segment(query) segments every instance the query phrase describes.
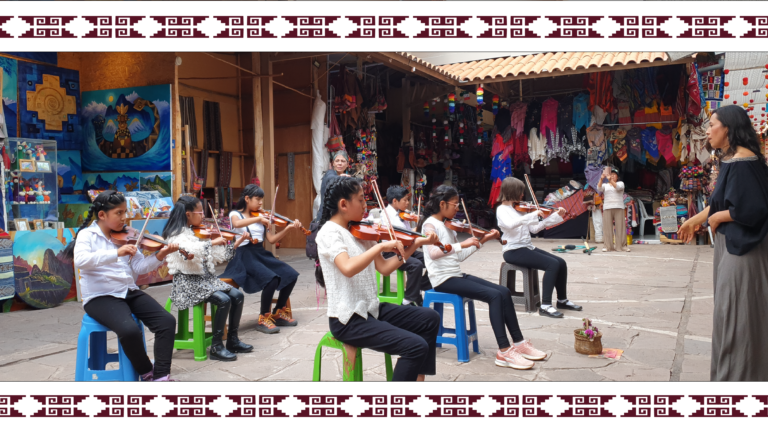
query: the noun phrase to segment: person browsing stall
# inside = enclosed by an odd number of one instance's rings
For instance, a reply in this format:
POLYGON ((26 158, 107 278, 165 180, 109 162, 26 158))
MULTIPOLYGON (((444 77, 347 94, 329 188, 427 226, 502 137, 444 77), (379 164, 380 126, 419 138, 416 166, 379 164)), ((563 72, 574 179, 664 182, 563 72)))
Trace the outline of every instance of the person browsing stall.
POLYGON ((627 242, 624 196, 625 184, 619 180, 619 174, 618 169, 606 167, 602 174, 598 184, 598 192, 604 193, 603 208, 603 231, 604 245, 603 252, 610 252, 620 250, 624 252, 630 252, 627 242))

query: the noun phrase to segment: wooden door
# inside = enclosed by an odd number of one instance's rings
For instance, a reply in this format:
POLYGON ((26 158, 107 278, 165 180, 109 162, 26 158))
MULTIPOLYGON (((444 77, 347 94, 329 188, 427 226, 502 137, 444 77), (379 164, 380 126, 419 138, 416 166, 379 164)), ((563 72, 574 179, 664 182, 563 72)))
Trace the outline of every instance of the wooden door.
MULTIPOLYGON (((291 127, 275 128, 275 149, 278 171, 278 182, 279 188, 276 203, 277 213, 293 219, 299 219, 307 229, 313 217, 312 213, 313 195, 311 156, 311 131, 309 125, 301 125, 291 127), (295 194, 294 199, 289 199, 289 181, 288 152, 294 152, 294 168, 293 181, 295 194)), ((280 242, 281 248, 304 248, 306 244, 306 236, 299 231, 292 231, 280 242)), ((271 206, 271 203, 265 203, 265 207, 271 206)))

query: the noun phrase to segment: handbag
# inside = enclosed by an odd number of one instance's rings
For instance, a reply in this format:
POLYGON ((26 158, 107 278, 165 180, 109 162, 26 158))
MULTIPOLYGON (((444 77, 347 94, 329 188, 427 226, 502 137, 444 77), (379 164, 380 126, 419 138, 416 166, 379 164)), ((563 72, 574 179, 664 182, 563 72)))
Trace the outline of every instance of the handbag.
POLYGON ((192 188, 194 192, 199 192, 202 188, 205 182, 205 179, 197 175, 193 158, 191 157, 190 156, 190 161, 192 170, 193 178, 193 183, 192 188))
POLYGON ((312 260, 318 260, 318 253, 317 248, 316 239, 319 229, 319 222, 314 221, 310 223, 309 230, 310 228, 311 233, 306 239, 306 245, 305 249, 307 257, 312 260))
POLYGON ((345 148, 340 128, 337 122, 334 114, 331 114, 331 121, 329 129, 329 133, 330 137, 326 145, 327 148, 331 153, 339 151, 345 148))
POLYGON ((255 164, 255 162, 253 165, 250 183, 255 185, 260 186, 260 181, 257 175, 256 176, 255 164))

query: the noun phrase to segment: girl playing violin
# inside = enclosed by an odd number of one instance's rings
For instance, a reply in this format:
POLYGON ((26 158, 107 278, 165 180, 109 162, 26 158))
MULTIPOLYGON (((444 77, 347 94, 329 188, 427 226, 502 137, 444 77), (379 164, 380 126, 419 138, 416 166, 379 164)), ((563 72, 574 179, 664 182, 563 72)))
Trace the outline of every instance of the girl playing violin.
POLYGON ((393 381, 423 381, 426 375, 434 375, 436 371, 436 338, 440 321, 439 314, 432 309, 409 307, 379 302, 375 278, 375 269, 383 275, 392 274, 401 264, 398 257, 384 258, 381 253, 397 250, 405 261, 421 245, 434 243, 437 239, 434 235, 416 238, 412 246, 404 250, 400 241, 375 242, 357 239, 349 229, 350 223, 362 221, 366 208, 365 196, 359 180, 353 177, 340 177, 332 181, 327 187, 317 240, 319 259, 315 275, 319 284, 327 289, 329 325, 332 335, 344 343, 360 348, 365 348, 400 356, 394 371, 393 381))
POLYGON ((231 225, 234 231, 250 233, 250 237, 259 242, 244 241, 243 246, 237 249, 234 259, 230 262, 221 277, 234 280, 246 293, 253 294, 261 292, 260 314, 256 328, 260 332, 271 334, 280 332, 279 326, 296 326, 298 322, 290 317, 290 311, 286 304, 300 274, 289 265, 275 258, 273 254, 264 248, 263 243, 265 239, 274 245, 287 235, 290 230, 302 228, 302 224, 297 220, 278 233, 272 234, 265 229, 269 222, 268 217, 252 216, 251 212, 261 211, 265 194, 259 186, 249 184, 244 188, 241 198, 229 214, 231 225), (272 308, 272 301, 275 291, 279 291, 276 306, 272 308))
POLYGON ((170 242, 178 243, 181 248, 195 256, 188 260, 179 253, 172 254, 168 258, 169 273, 174 275, 170 298, 179 310, 187 309, 202 302, 209 302, 217 307, 212 326, 212 341, 210 349, 210 358, 225 361, 233 361, 237 359, 236 353, 246 353, 253 351, 253 346, 241 342, 238 337, 238 330, 244 304, 244 297, 241 292, 220 280, 215 273, 215 265, 233 258, 235 249, 248 239, 247 234, 238 237, 232 246, 222 236, 211 240, 200 240, 189 226, 201 226, 204 216, 202 204, 198 198, 190 196, 182 196, 175 204, 162 235, 170 242), (229 326, 226 347, 223 343, 223 336, 226 320, 229 315, 229 326))
POLYGON ((533 347, 529 340, 525 340, 519 326, 509 289, 468 274, 462 273, 460 264, 490 240, 496 238, 498 231, 492 230, 481 239, 473 237, 459 243, 454 231, 448 229, 445 225, 446 220, 450 221, 456 214, 460 205, 457 189, 442 184, 432 194, 424 208, 424 218, 421 228, 424 234, 437 233, 440 242, 445 245, 451 244, 451 252, 446 254, 435 246, 426 246, 424 254, 429 277, 435 291, 453 294, 488 303, 491 325, 497 340, 498 348, 495 361, 497 366, 508 367, 516 369, 531 369, 534 363, 530 360, 541 360, 547 357, 545 353, 533 347), (514 345, 510 344, 505 329, 505 325, 512 337, 514 345))
POLYGON ((153 298, 139 289, 135 282, 136 278, 161 266, 166 256, 178 250, 178 245, 170 243, 155 254, 147 257, 137 250, 135 245, 128 244, 118 247, 112 240, 112 233, 122 231, 125 225, 127 205, 124 196, 118 192, 110 190, 101 193, 95 198, 86 218, 73 240, 64 250, 64 256, 74 260, 74 265, 79 270, 81 290, 85 312, 98 322, 115 332, 126 355, 143 381, 172 381, 169 377, 171 366, 176 320, 153 298), (154 367, 146 352, 142 332, 130 315, 135 315, 154 335, 154 367))
POLYGON ((544 271, 542 295, 542 302, 538 315, 556 318, 563 318, 563 314, 556 309, 582 311, 582 307, 570 302, 567 298, 566 288, 567 282, 567 265, 565 260, 533 246, 531 239, 531 233, 537 233, 545 228, 561 223, 566 210, 560 207, 559 211, 548 214, 541 210, 528 213, 521 213, 514 208, 515 204, 521 202, 524 196, 525 186, 521 180, 513 177, 509 177, 503 180, 499 199, 503 204, 497 208, 497 222, 503 233, 503 239, 507 240, 507 244, 503 248, 503 258, 508 263, 544 271), (552 293, 556 288, 558 300, 556 308, 552 305, 552 293), (539 221, 540 216, 545 219, 539 221))

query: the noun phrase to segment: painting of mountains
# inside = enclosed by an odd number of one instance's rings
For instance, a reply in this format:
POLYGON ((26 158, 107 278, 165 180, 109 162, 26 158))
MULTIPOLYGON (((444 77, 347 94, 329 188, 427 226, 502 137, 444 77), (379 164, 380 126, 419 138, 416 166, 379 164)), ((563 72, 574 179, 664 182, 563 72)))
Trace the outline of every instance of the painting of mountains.
POLYGON ((116 190, 122 192, 140 191, 139 180, 141 174, 134 172, 102 172, 100 173, 86 173, 82 175, 83 180, 82 193, 87 195, 87 190, 116 190))
POLYGON ((56 170, 58 177, 59 195, 69 195, 77 193, 82 193, 84 183, 81 166, 81 156, 79 151, 58 151, 57 155, 56 170))
POLYGON ((4 115, 9 137, 19 137, 17 129, 17 102, 18 98, 17 83, 17 60, 0 57, 0 106, 4 115))
POLYGON ((64 258, 62 252, 65 246, 75 236, 75 230, 63 230, 21 231, 13 232, 14 238, 13 254, 14 276, 17 296, 25 303, 34 308, 41 309, 55 307, 65 300, 76 298, 76 289, 74 281, 74 271, 72 261, 64 258))
POLYGON ((142 191, 157 191, 164 197, 171 197, 172 188, 172 176, 170 172, 162 172, 158 173, 141 173, 140 186, 142 191))
POLYGON ((151 86, 82 92, 83 170, 93 172, 124 170, 149 171, 169 171, 171 158, 171 136, 170 85, 151 86))

